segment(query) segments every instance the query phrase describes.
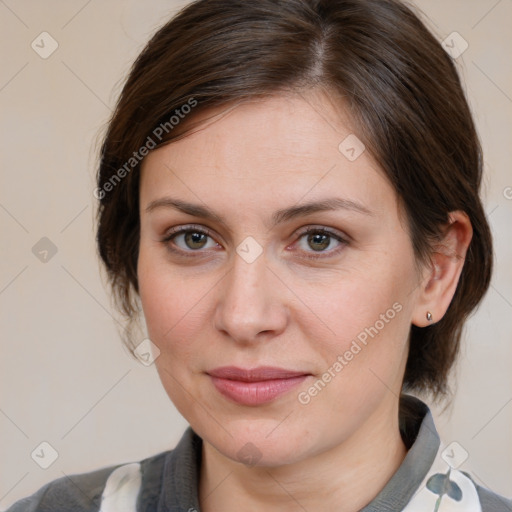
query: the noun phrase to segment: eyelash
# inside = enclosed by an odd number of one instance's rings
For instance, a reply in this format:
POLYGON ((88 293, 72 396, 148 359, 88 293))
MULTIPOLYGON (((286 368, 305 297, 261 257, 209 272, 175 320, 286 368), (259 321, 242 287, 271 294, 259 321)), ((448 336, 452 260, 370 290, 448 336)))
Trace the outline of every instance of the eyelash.
MULTIPOLYGON (((172 247, 170 242, 176 237, 181 234, 191 232, 204 234, 213 239, 214 237, 212 232, 206 228, 198 226, 190 225, 189 226, 177 228, 170 231, 161 241, 166 247, 170 251, 185 257, 200 257, 194 253, 203 252, 200 250, 195 251, 191 250, 187 251, 173 247, 172 247)), ((341 243, 341 246, 331 251, 327 252, 327 255, 305 255, 304 259, 317 260, 335 256, 347 245, 349 244, 348 240, 342 237, 338 234, 325 228, 309 227, 308 228, 298 233, 299 240, 304 236, 313 233, 327 235, 341 243)), ((318 254, 324 254, 326 253, 320 252, 318 254)))

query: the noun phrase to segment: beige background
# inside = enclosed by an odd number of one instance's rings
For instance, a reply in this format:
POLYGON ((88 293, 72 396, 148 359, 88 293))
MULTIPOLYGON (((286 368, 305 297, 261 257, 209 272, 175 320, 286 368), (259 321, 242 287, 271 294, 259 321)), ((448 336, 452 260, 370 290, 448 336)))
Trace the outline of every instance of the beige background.
MULTIPOLYGON (((154 366, 146 367, 132 360, 122 346, 111 312, 110 300, 100 278, 93 233, 95 142, 109 115, 129 66, 155 29, 185 2, 161 1, 52 1, 0 0, 1 57, 0 82, 1 127, 0 150, 1 159, 0 216, 2 239, 0 290, 1 334, 0 387, 0 511, 54 478, 139 459, 173 448, 187 425, 163 391, 154 366), (31 48, 31 42, 45 30, 58 42, 58 50, 44 60, 31 48), (30 456, 43 440, 51 444, 59 456, 48 469, 41 469, 30 456), (58 252, 45 263, 36 258, 31 249, 43 237, 50 238, 58 252)), ((512 354, 511 331, 512 303, 511 246, 512 204, 511 141, 512 109, 511 34, 512 0, 422 0, 418 2, 440 40, 457 30, 470 46, 458 60, 484 146, 486 175, 484 196, 486 209, 495 236, 497 264, 491 288, 477 314, 469 321, 464 348, 458 368, 458 388, 451 406, 442 416, 439 407, 433 410, 444 443, 458 442, 470 455, 461 468, 474 476, 478 482, 506 496, 512 497, 512 354)))

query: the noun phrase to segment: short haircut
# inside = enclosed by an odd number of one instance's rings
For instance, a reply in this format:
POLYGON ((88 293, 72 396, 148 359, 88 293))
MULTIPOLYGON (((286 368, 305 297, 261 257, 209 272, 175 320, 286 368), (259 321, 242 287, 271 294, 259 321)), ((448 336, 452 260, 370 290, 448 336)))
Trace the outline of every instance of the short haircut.
MULTIPOLYGON (((156 148, 182 137, 197 113, 205 109, 267 96, 321 87, 334 93, 343 103, 357 129, 357 136, 381 167, 395 191, 405 216, 417 262, 428 264, 451 211, 464 210, 472 223, 473 235, 454 297, 443 319, 423 328, 411 325, 408 358, 402 388, 432 393, 436 397, 447 395, 448 374, 458 354, 464 322, 488 290, 493 264, 492 236, 479 195, 482 177, 482 150, 454 61, 411 8, 396 0, 201 0, 189 4, 157 31, 134 62, 104 136, 97 179, 97 245, 118 307, 130 323, 140 310, 134 305, 138 295, 137 265, 140 230, 139 207, 140 150, 150 139, 156 148)), ((126 334, 125 341, 132 349, 136 342, 126 334)))

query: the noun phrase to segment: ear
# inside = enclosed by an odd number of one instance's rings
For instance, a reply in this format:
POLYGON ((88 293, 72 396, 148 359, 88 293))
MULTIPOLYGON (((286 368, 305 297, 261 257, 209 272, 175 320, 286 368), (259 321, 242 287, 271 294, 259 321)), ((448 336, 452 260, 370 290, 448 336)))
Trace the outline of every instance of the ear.
POLYGON ((425 269, 415 307, 413 311, 412 323, 417 326, 424 327, 439 321, 445 314, 455 293, 465 260, 466 255, 473 233, 471 223, 466 213, 461 211, 454 211, 449 214, 449 223, 443 228, 443 237, 435 248, 431 258, 432 266, 425 269), (427 310, 432 316, 431 322, 426 318, 427 310))

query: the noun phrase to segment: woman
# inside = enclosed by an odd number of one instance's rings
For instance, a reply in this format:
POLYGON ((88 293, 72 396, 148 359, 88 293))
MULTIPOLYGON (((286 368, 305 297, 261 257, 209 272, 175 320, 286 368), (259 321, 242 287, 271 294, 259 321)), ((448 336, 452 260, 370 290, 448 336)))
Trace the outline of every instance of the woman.
POLYGON ((98 175, 98 248, 120 305, 132 325, 141 306, 150 338, 140 343, 129 326, 126 339, 139 359, 154 361, 166 392, 190 425, 177 447, 139 462, 118 465, 52 482, 8 510, 139 511, 326 510, 347 511, 512 511, 512 502, 477 484, 459 468, 465 449, 456 443, 441 445, 427 405, 406 392, 424 392, 437 399, 447 393, 447 378, 458 352, 462 326, 488 289, 492 267, 492 239, 478 194, 482 173, 482 156, 473 121, 451 58, 408 7, 394 0, 280 1, 201 0, 188 6, 156 33, 135 62, 105 135, 98 175))

